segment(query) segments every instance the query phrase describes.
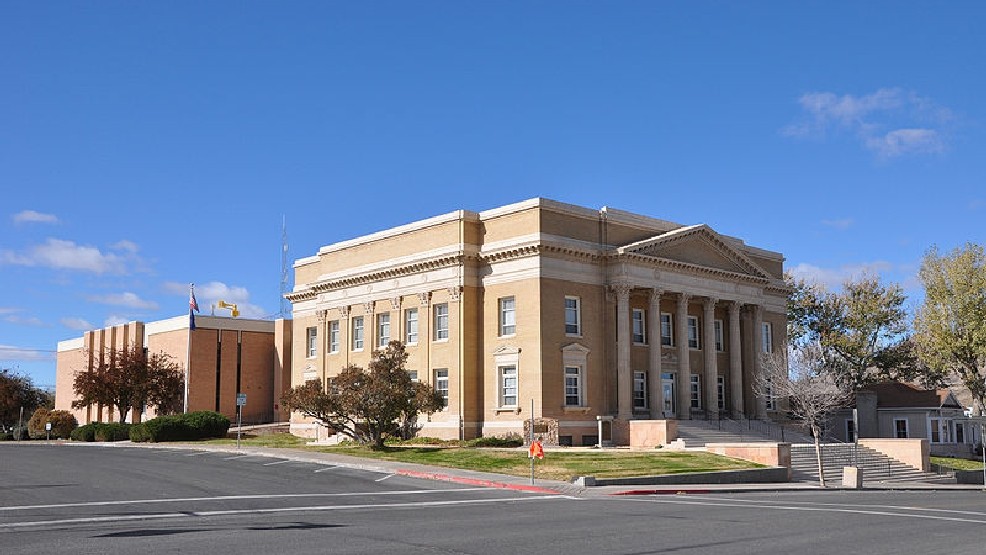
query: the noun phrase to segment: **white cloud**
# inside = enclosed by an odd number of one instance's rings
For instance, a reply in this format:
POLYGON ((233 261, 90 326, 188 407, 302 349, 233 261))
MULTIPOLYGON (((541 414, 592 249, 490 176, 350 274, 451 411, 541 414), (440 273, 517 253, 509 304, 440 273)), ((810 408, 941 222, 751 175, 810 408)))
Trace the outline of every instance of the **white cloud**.
POLYGON ((78 318, 65 317, 60 320, 61 324, 71 329, 78 331, 88 331, 96 328, 95 326, 84 319, 78 318))
POLYGON ((12 314, 18 312, 22 311, 23 310, 19 308, 5 307, 0 307, 0 315, 12 314))
POLYGON ((87 271, 99 274, 110 273, 119 274, 126 273, 126 259, 116 254, 102 252, 95 246, 79 245, 72 241, 49 238, 44 244, 32 246, 26 253, 18 253, 11 251, 0 251, 0 264, 7 264, 33 267, 37 266, 61 269, 87 271))
POLYGON ((116 315, 109 315, 104 322, 104 327, 108 327, 126 324, 133 320, 124 316, 116 315))
POLYGON ((948 108, 938 106, 928 99, 898 88, 885 88, 869 94, 858 96, 848 94, 840 96, 831 92, 810 92, 801 96, 798 102, 806 116, 803 121, 786 126, 781 131, 782 135, 798 138, 824 137, 830 132, 846 131, 855 135, 862 146, 883 158, 892 158, 909 154, 931 154, 943 152, 947 146, 944 134, 945 126, 955 118, 948 108))
MULTIPOLYGON (((246 287, 230 286, 222 282, 214 281, 195 285, 196 298, 203 313, 208 313, 210 305, 215 304, 219 299, 237 305, 241 317, 250 318, 261 318, 271 314, 262 307, 249 302, 250 295, 246 287)), ((188 284, 173 282, 168 282, 163 285, 166 292, 173 294, 188 295, 188 284)))
POLYGON ((4 321, 12 324, 36 327, 41 327, 45 325, 42 320, 34 316, 22 316, 18 314, 8 314, 3 316, 4 321))
POLYGON ((854 222, 851 218, 845 218, 844 219, 828 220, 822 220, 821 223, 826 226, 834 228, 840 230, 845 230, 852 226, 854 222))
POLYGON ((114 250, 127 252, 132 254, 136 254, 138 252, 139 248, 137 244, 131 241, 127 240, 121 240, 114 244, 109 247, 114 250))
POLYGON ((58 223, 58 219, 55 215, 42 213, 32 210, 24 210, 12 216, 13 221, 18 224, 23 223, 58 223))
POLYGON ((101 295, 91 295, 86 298, 90 301, 105 304, 138 309, 155 310, 159 307, 158 303, 149 300, 141 299, 137 294, 130 292, 101 295))
POLYGON ((825 286, 829 290, 839 289, 848 279, 855 279, 868 275, 873 275, 891 271, 895 268, 891 263, 884 261, 876 261, 876 262, 846 265, 836 268, 824 268, 806 263, 801 263, 787 270, 795 277, 813 283, 825 286))
POLYGON ((939 153, 944 151, 945 145, 940 133, 931 129, 897 129, 877 137, 868 137, 865 141, 866 147, 883 157, 890 158, 908 154, 939 153))
POLYGON ((5 345, 0 345, 0 360, 9 361, 46 361, 55 359, 55 353, 50 351, 34 349, 5 345))

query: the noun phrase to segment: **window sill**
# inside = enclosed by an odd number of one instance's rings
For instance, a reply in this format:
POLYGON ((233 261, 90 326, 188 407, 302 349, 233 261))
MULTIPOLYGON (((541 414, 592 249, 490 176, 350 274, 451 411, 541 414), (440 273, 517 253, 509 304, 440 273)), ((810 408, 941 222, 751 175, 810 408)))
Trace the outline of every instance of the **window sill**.
POLYGON ((576 333, 570 333, 566 332, 566 337, 577 338, 582 338, 582 334, 580 332, 576 333))
POLYGON ((418 345, 419 344, 415 341, 416 342, 406 342, 405 345, 407 347, 414 347, 418 345))
POLYGON ((362 348, 355 348, 354 347, 353 352, 362 352, 365 350, 362 348))
POLYGON ((327 354, 332 355, 336 355, 340 353, 339 349, 334 351, 331 351, 327 354))
POLYGON ((647 343, 639 342, 633 342, 633 346, 643 347, 647 347, 648 345, 647 343))
POLYGON ((447 338, 443 338, 441 339, 436 339, 432 341, 435 343, 446 343, 450 340, 447 338))
POLYGON ((562 407, 565 413, 575 413, 588 414, 592 410, 590 406, 571 406, 567 405, 562 407))
POLYGON ((514 333, 510 333, 512 334, 503 334, 497 335, 498 339, 508 339, 513 338, 517 335, 514 333))
POLYGON ((518 406, 516 407, 498 407, 494 410, 496 414, 505 413, 509 413, 520 414, 520 407, 518 406))

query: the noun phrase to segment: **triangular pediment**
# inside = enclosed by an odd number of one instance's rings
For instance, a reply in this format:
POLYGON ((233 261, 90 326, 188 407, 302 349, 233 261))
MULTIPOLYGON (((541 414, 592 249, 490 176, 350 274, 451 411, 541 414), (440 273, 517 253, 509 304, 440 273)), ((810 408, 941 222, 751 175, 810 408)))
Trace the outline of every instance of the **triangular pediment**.
POLYGON ((760 266, 724 240, 720 235, 706 225, 703 224, 679 228, 657 236, 620 247, 616 250, 621 254, 632 254, 722 271, 751 275, 760 278, 771 277, 760 266))

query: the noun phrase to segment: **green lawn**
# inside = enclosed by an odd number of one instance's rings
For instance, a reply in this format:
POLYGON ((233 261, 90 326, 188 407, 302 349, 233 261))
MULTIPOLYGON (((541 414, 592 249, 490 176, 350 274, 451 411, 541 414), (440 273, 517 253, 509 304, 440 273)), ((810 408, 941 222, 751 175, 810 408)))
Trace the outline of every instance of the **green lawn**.
MULTIPOLYGON (((543 479, 568 480, 580 476, 594 476, 600 478, 608 478, 758 468, 763 466, 751 462, 728 458, 706 453, 659 451, 643 453, 619 452, 568 452, 551 450, 547 452, 544 460, 537 460, 535 464, 535 475, 543 479)), ((363 457, 522 476, 530 475, 530 460, 525 449, 443 448, 414 447, 410 448, 395 447, 378 450, 349 446, 345 447, 317 448, 321 451, 363 457)))
POLYGON ((932 456, 930 463, 957 470, 983 470, 983 464, 981 460, 973 460, 957 458, 932 456))
MULTIPOLYGON (((607 478, 758 468, 764 467, 751 462, 700 452, 653 451, 643 452, 607 451, 580 451, 550 450, 544 460, 535 461, 535 475, 541 479, 568 480, 580 476, 607 478)), ((306 445, 308 440, 285 433, 255 436, 245 434, 241 439, 241 445, 253 447, 292 448, 368 458, 522 476, 530 476, 530 462, 526 449, 510 449, 424 446, 386 447, 380 451, 361 446, 347 445, 328 447, 310 447, 306 445)), ((202 441, 207 444, 236 445, 235 437, 202 441)))

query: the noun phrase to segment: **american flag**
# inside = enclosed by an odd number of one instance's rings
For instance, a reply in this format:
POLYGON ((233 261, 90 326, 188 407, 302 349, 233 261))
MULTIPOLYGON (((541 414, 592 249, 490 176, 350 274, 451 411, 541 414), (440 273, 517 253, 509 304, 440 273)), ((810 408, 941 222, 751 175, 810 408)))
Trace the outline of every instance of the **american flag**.
POLYGON ((194 284, 190 284, 189 307, 189 329, 192 330, 196 329, 194 316, 194 312, 198 312, 199 308, 194 292, 194 284))

